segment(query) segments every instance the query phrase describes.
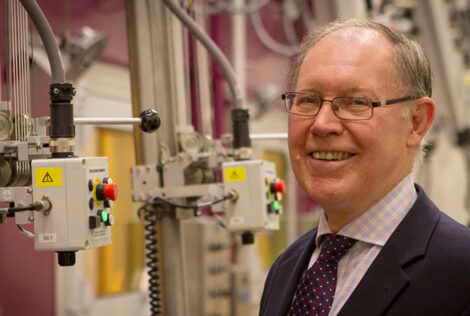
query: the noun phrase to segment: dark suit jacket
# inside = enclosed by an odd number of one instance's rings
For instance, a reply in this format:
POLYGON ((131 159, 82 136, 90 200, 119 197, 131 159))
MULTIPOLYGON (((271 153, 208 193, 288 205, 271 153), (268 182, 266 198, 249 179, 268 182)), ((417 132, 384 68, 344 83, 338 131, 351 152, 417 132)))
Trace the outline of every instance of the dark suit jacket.
MULTIPOLYGON (((426 195, 420 187, 416 186, 418 193, 417 201, 391 236, 341 310, 339 314, 343 316, 406 315, 470 315, 470 230, 456 222, 439 210, 426 195)), ((268 274, 260 306, 260 315, 265 316, 287 315, 300 277, 307 266, 315 245, 316 227, 301 237, 279 256, 268 274)))

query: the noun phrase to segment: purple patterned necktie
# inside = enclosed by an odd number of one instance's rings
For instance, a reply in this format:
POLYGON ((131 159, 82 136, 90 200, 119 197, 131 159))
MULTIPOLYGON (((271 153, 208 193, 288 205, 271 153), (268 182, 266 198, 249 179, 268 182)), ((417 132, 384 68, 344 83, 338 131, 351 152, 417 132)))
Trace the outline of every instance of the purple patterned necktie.
POLYGON ((314 265, 303 274, 298 285, 290 311, 290 315, 295 316, 305 315, 316 316, 328 315, 333 301, 336 287, 338 262, 341 258, 355 242, 357 240, 342 236, 329 234, 324 236, 321 246, 320 254, 314 265))

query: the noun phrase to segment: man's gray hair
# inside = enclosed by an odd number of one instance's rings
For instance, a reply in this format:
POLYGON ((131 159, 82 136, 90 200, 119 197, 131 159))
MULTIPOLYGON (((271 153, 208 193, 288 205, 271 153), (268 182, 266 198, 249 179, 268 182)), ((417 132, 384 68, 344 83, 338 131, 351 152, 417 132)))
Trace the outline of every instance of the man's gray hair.
POLYGON ((394 47, 394 55, 391 67, 393 78, 401 89, 408 95, 416 98, 420 97, 431 96, 432 92, 432 75, 430 65, 426 55, 421 45, 415 41, 408 38, 381 24, 371 21, 363 19, 344 19, 340 20, 336 20, 310 32, 305 36, 302 42, 299 53, 290 71, 288 81, 288 90, 295 91, 301 66, 310 49, 316 45, 320 40, 337 31, 346 29, 357 28, 372 30, 383 36, 391 42, 394 47))

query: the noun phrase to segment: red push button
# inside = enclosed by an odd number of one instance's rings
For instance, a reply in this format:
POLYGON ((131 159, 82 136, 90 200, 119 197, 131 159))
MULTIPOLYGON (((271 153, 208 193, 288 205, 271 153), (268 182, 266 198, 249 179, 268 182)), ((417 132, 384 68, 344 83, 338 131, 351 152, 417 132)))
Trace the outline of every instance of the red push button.
POLYGON ((285 184, 284 180, 281 180, 277 179, 270 183, 270 193, 272 194, 279 193, 281 194, 285 193, 285 184))
POLYGON ((115 201, 117 198, 118 193, 117 184, 115 183, 109 183, 107 184, 98 184, 96 187, 96 197, 98 201, 110 200, 115 201))
POLYGON ((110 184, 105 184, 104 189, 104 195, 105 199, 108 199, 114 201, 117 199, 118 191, 117 184, 115 183, 108 183, 110 184))
POLYGON ((275 182, 275 190, 277 193, 281 193, 284 194, 285 192, 285 181, 283 180, 279 180, 275 182))

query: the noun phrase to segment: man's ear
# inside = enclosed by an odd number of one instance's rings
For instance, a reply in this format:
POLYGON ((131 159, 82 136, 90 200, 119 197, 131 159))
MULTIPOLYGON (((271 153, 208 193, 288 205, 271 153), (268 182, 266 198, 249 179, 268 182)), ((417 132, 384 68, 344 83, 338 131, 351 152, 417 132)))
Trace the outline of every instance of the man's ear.
POLYGON ((435 103, 431 98, 427 97, 423 97, 414 101, 411 120, 412 126, 407 138, 407 147, 415 147, 422 139, 431 125, 433 121, 435 113, 435 103))

